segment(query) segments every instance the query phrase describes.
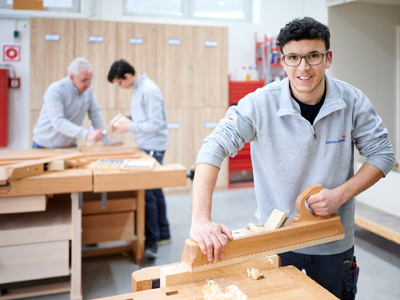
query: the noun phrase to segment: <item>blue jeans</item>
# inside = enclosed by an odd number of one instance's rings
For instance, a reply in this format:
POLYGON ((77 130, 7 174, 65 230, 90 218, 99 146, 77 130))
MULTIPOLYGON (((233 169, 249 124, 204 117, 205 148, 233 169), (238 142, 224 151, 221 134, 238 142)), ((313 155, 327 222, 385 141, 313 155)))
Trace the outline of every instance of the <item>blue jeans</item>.
POLYGON ((279 254, 281 258, 281 266, 293 265, 300 270, 304 269, 309 277, 340 299, 345 300, 355 299, 355 295, 357 291, 357 284, 359 272, 359 269, 356 264, 354 255, 354 246, 345 252, 333 255, 309 255, 290 252, 279 254))
MULTIPOLYGON (((158 240, 170 238, 169 223, 167 219, 166 206, 164 195, 161 189, 154 189, 150 190, 145 190, 145 225, 146 247, 156 243, 158 240)), ((161 164, 165 151, 157 151, 142 149, 144 151, 148 154, 151 155, 161 164)))
MULTIPOLYGON (((44 147, 40 145, 39 145, 33 141, 32 148, 33 149, 43 149, 41 148, 45 149, 47 147, 44 147)), ((77 144, 72 145, 74 146, 70 146, 73 147, 77 147, 77 144)))

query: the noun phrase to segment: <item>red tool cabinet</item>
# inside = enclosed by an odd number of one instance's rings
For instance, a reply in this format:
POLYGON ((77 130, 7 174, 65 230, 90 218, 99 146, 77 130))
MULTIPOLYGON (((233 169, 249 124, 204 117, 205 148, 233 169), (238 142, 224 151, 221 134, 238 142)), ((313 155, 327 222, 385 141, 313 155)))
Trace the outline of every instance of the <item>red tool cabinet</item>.
MULTIPOLYGON (((250 151, 250 143, 246 143, 244 147, 238 153, 234 158, 229 157, 229 188, 245 187, 249 187, 253 186, 252 165, 250 151)), ((255 90, 264 86, 264 81, 229 81, 229 106, 235 105, 245 96, 250 93, 255 91, 255 90)))
POLYGON ((0 69, 0 147, 7 147, 8 137, 8 69, 0 69))

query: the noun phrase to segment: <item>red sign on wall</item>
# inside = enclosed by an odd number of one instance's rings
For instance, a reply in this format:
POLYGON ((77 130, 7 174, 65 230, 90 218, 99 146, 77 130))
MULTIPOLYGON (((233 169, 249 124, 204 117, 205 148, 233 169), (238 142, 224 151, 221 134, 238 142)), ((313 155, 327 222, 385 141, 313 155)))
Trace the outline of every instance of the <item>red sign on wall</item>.
POLYGON ((4 46, 3 44, 3 61, 6 62, 16 62, 20 61, 21 53, 21 46, 19 45, 9 45, 5 44, 4 46))

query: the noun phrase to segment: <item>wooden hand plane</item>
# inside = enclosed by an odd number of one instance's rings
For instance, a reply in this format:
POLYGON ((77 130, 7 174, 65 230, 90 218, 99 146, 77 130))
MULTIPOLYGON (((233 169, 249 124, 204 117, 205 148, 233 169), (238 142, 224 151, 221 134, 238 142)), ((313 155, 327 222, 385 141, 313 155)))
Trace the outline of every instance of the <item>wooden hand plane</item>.
POLYGON ((207 256, 202 253, 197 242, 192 239, 186 239, 182 256, 182 266, 190 272, 194 273, 260 258, 333 241, 343 239, 346 234, 340 220, 340 216, 336 214, 329 216, 322 217, 316 216, 309 212, 305 205, 307 198, 317 193, 322 189, 322 185, 313 185, 306 188, 298 197, 296 201, 296 214, 294 218, 289 220, 280 228, 263 232, 255 233, 246 228, 238 229, 232 231, 234 239, 231 241, 227 240, 224 257, 216 263, 207 261, 207 256))

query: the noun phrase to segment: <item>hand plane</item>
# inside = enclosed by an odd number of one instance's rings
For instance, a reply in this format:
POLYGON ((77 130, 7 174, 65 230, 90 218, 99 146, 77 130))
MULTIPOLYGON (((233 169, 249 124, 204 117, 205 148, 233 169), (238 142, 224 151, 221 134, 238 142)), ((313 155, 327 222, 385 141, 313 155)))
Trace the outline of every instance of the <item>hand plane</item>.
POLYGON ((247 228, 238 229, 232 231, 234 239, 231 241, 227 241, 224 257, 216 263, 208 262, 207 256, 202 253, 197 242, 192 239, 186 239, 182 256, 182 266, 190 272, 194 273, 242 262, 260 258, 333 241, 343 239, 345 235, 344 229, 341 223, 340 216, 336 214, 324 217, 316 216, 309 212, 305 206, 305 202, 307 198, 317 193, 322 189, 322 185, 313 185, 306 188, 298 197, 296 201, 296 214, 294 218, 287 220, 283 227, 265 232, 254 233, 247 228))

